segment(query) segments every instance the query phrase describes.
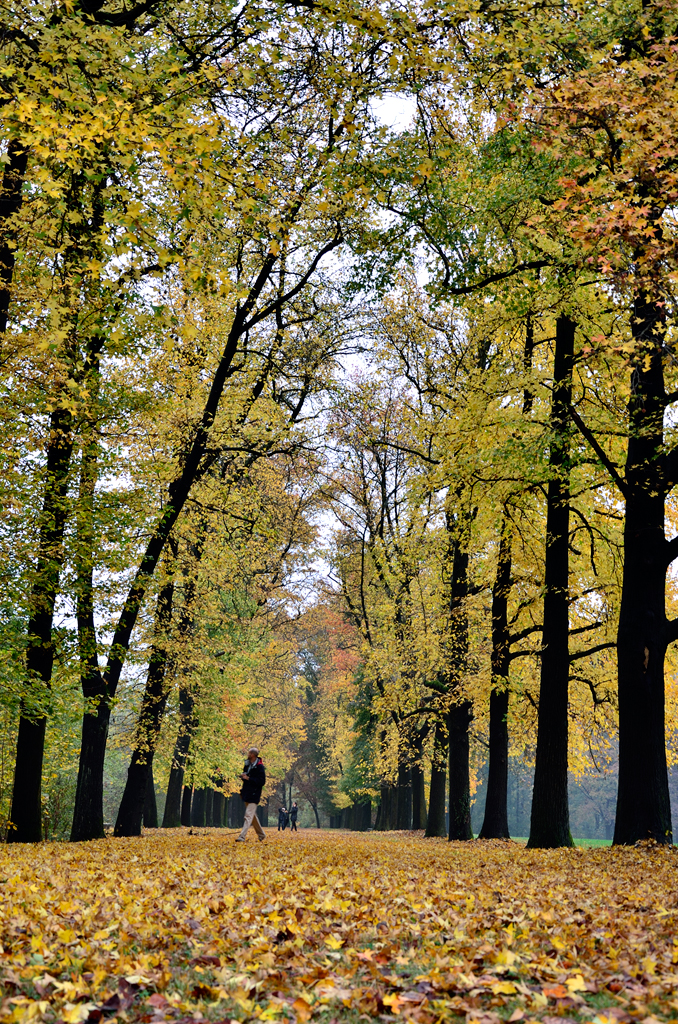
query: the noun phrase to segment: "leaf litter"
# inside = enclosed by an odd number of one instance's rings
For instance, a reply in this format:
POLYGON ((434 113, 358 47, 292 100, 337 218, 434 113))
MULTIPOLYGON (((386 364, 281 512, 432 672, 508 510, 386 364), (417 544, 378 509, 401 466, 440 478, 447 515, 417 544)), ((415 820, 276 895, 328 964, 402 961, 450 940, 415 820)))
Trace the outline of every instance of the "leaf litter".
POLYGON ((270 832, 266 843, 233 844, 233 836, 215 829, 193 836, 179 830, 160 830, 140 838, 68 845, 52 843, 0 847, 0 926, 3 1022, 45 1021, 78 1024, 225 1022, 254 1020, 327 1024, 377 1018, 431 1024, 448 1020, 482 1024, 509 1022, 623 1024, 678 1020, 678 862, 672 848, 533 851, 509 842, 449 843, 401 833, 373 834, 307 831, 293 837, 270 832))

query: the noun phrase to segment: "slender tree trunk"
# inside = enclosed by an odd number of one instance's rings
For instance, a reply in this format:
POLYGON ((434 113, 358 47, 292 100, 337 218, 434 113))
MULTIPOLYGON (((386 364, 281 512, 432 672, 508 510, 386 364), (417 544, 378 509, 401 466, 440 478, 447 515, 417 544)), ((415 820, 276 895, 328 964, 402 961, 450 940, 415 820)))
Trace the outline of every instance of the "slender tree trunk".
POLYGON ((193 786, 184 785, 183 788, 181 808, 181 826, 190 826, 192 818, 193 786))
POLYGON ((448 736, 449 806, 449 828, 448 837, 451 841, 472 839, 470 807, 470 749, 469 730, 473 716, 471 703, 459 694, 468 656, 468 615, 467 611, 469 551, 471 528, 476 511, 463 506, 455 515, 447 514, 450 553, 448 557, 451 567, 449 620, 450 624, 450 648, 448 656, 447 683, 448 693, 453 697, 447 714, 448 736))
POLYGON ((166 673, 168 660, 167 644, 172 615, 174 588, 174 576, 170 575, 159 590, 156 607, 153 644, 149 660, 146 684, 136 731, 136 744, 128 770, 127 779, 116 822, 114 834, 118 836, 140 836, 149 773, 152 777, 152 761, 158 740, 167 697, 166 673))
POLYGON ((184 790, 184 776, 192 737, 195 727, 194 713, 195 697, 187 682, 184 682, 179 691, 179 728, 175 745, 166 798, 165 808, 163 818, 163 828, 173 828, 185 824, 190 824, 190 820, 185 822, 182 807, 182 790, 184 790))
POLYGON ((508 823, 507 800, 509 738, 507 722, 509 699, 510 634, 507 609, 511 582, 511 526, 505 514, 502 523, 498 561, 493 591, 492 612, 492 651, 491 655, 492 687, 490 692, 489 749, 489 765, 487 791, 483 824, 479 836, 485 839, 501 839, 510 838, 508 823))
POLYGON ((397 795, 396 828, 399 830, 410 830, 412 819, 412 775, 411 770, 408 764, 401 762, 398 772, 397 795))
POLYGON ((414 758, 411 771, 412 783, 412 829, 417 830, 425 829, 427 821, 425 789, 423 763, 423 750, 424 740, 430 727, 426 723, 420 728, 415 728, 413 733, 414 747, 414 758))
POLYGON ((569 414, 571 403, 575 324, 568 316, 561 316, 557 319, 554 364, 554 382, 551 412, 551 438, 549 460, 550 477, 547 496, 545 583, 538 729, 529 846, 533 848, 550 848, 573 845, 569 825, 568 790, 568 695, 569 673, 569 485, 570 463, 569 414))
POLYGON ((63 559, 63 538, 67 514, 67 489, 73 445, 72 414, 67 410, 58 406, 51 414, 43 492, 38 554, 31 596, 26 648, 26 666, 28 688, 21 701, 10 822, 7 835, 8 842, 36 842, 42 838, 42 812, 41 789, 47 706, 50 700, 54 650, 52 635, 52 624, 63 559))
POLYGON ((312 809, 313 809, 316 821, 316 825, 319 830, 321 826, 318 811, 317 803, 311 803, 312 809))
POLYGON ((158 828, 158 820, 157 805, 153 773, 153 762, 151 757, 148 764, 146 788, 143 815, 143 824, 145 828, 158 828))
POLYGON ((664 468, 664 446, 663 425, 665 398, 663 371, 664 308, 641 294, 635 298, 632 325, 635 347, 629 406, 629 435, 626 465, 626 506, 622 594, 618 630, 619 772, 614 844, 631 844, 648 838, 665 845, 673 842, 665 741, 664 661, 668 639, 677 639, 669 633, 665 609, 666 573, 670 556, 664 532, 665 499, 667 484, 664 468))
POLYGON ((425 837, 445 837, 447 833, 445 817, 446 787, 446 771, 447 743, 445 726, 438 719, 435 726, 433 754, 432 760, 428 818, 425 837))
POLYGON ((468 700, 451 705, 448 714, 450 796, 449 809, 449 841, 474 839, 471 824, 470 791, 470 771, 469 756, 470 752, 469 731, 472 718, 472 705, 468 700))
POLYGON ((11 222, 21 209, 23 194, 23 184, 27 167, 28 150, 15 139, 9 142, 4 167, 0 197, 0 334, 6 331, 11 294, 11 287, 15 263, 15 252, 17 241, 17 232, 11 222))

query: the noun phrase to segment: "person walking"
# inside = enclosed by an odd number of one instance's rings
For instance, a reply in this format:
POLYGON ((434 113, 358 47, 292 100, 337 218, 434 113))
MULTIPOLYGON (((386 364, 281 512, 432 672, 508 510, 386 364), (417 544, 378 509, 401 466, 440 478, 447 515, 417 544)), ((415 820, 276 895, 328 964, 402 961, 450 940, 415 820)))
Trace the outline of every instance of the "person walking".
POLYGON ((298 809, 296 800, 292 805, 290 812, 291 831, 298 831, 297 827, 298 809))
POLYGON ((287 825, 288 821, 288 815, 285 807, 280 806, 279 810, 278 821, 278 831, 284 831, 287 825))
POLYGON ((236 842, 245 842, 247 833, 252 824, 260 842, 265 839, 265 834, 256 814, 257 806, 261 797, 262 789, 266 781, 265 768, 257 747, 250 747, 241 777, 243 781, 240 794, 246 805, 243 828, 236 842))

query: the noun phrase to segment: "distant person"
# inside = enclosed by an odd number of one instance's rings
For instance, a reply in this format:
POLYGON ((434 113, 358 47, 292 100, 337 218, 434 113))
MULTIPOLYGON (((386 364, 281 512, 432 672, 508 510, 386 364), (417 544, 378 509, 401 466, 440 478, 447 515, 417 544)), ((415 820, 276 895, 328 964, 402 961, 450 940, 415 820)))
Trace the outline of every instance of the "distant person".
POLYGON ((298 811, 298 807, 296 801, 292 805, 290 812, 290 817, 291 831, 298 831, 297 826, 298 811))
POLYGON ((243 781, 240 794, 246 805, 243 828, 236 842, 244 842, 249 829, 252 824, 260 842, 265 839, 265 834, 256 814, 257 806, 261 797, 262 789, 266 781, 265 768, 257 747, 250 747, 241 777, 243 781))
POLYGON ((284 831, 287 826, 289 820, 288 813, 285 807, 281 806, 279 809, 278 824, 278 831, 284 831))

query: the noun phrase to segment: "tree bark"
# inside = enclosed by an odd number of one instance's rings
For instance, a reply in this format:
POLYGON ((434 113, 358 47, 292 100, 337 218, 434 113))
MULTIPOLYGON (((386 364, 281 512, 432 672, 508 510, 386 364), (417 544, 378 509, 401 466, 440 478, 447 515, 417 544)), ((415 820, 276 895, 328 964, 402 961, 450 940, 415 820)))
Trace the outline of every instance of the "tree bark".
POLYGON ((569 825, 568 788, 568 695, 569 673, 569 535, 570 415, 575 324, 569 317, 562 315, 557 319, 554 361, 554 380, 551 410, 551 438, 549 458, 550 479, 548 484, 542 647, 538 728, 529 848, 552 848, 573 845, 569 825))
POLYGON ((401 762, 398 772, 397 795, 396 828, 399 830, 410 830, 412 819, 412 775, 411 770, 408 764, 401 762))
POLYGON ((11 287, 15 263, 15 251, 17 243, 17 232, 10 222, 21 210, 23 195, 23 184, 27 167, 28 151, 18 140, 12 139, 8 145, 0 193, 0 224, 1 228, 0 255, 0 334, 6 331, 11 294, 11 287))
POLYGON ((212 822, 214 827, 221 828, 224 824, 224 807, 225 801, 224 794, 219 790, 215 790, 213 798, 213 813, 212 822))
POLYGON ((145 689, 136 730, 136 741, 128 771, 126 784, 119 809, 114 832, 115 836, 140 836, 149 774, 152 779, 152 761, 159 737, 162 719, 167 700, 166 672, 168 661, 168 635, 171 623, 174 591, 174 576, 170 575, 159 590, 156 607, 153 644, 150 655, 145 689))
POLYGON ((190 826, 192 818, 193 787, 184 785, 183 788, 181 808, 181 826, 190 826))
POLYGON ((182 807, 182 794, 185 770, 188 759, 191 741, 195 726, 194 717, 194 695, 188 684, 184 682, 179 691, 179 705, 180 719, 168 784, 162 828, 171 828, 190 823, 190 819, 185 822, 182 807))
POLYGON ((52 630, 54 611, 63 560, 63 538, 67 515, 67 489, 73 445, 72 413, 58 405, 50 415, 37 560, 30 600, 30 613, 27 631, 26 656, 27 692, 21 699, 10 823, 7 834, 7 842, 36 842, 42 839, 42 812, 41 789, 47 706, 50 698, 54 653, 52 630))
POLYGON ((205 825, 208 827, 213 827, 214 823, 213 819, 214 791, 211 787, 205 787, 205 825))
POLYGON ((510 633, 508 619, 508 597, 511 587, 511 571, 512 561, 510 524, 505 514, 502 521, 499 552, 492 601, 492 646, 491 659, 492 685, 490 693, 489 724, 489 761, 487 791, 483 824, 478 837, 486 839, 510 839, 507 806, 508 764, 509 741, 507 721, 509 702, 510 633))
POLYGON ((664 308, 641 294, 634 301, 632 328, 635 344, 629 404, 629 434, 626 464, 626 505, 622 594, 617 638, 619 717, 619 772, 614 844, 629 845, 648 838, 665 845, 673 842, 666 756, 664 706, 664 660, 669 637, 665 606, 666 571, 670 560, 664 531, 665 495, 675 480, 667 481, 664 466, 664 444, 663 427, 665 396, 663 368, 664 308))
POLYGON ((451 704, 448 715, 450 795, 449 800, 449 832, 448 837, 450 841, 467 840, 473 839, 470 798, 469 730, 472 719, 472 704, 465 700, 459 703, 451 704))
POLYGON ((206 788, 195 789, 191 810, 191 825, 194 827, 205 827, 206 788))
POLYGON ((153 763, 152 758, 149 758, 147 773, 146 791, 144 803, 143 818, 143 826, 146 828, 158 828, 158 820, 157 805, 153 773, 153 763))
POLYGON ((445 837, 447 833, 445 814, 446 792, 446 766, 447 748, 446 731, 444 725, 438 719, 435 726, 430 788, 428 818, 425 837, 445 837))

